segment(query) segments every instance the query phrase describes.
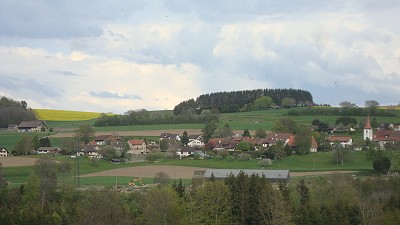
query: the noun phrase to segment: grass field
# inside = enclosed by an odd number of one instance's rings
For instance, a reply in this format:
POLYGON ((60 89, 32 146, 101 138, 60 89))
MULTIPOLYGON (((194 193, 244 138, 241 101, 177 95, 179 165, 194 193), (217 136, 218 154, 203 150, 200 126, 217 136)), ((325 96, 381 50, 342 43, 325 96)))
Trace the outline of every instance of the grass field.
POLYGON ((93 112, 72 111, 64 110, 41 109, 40 109, 33 109, 36 114, 39 120, 52 121, 76 121, 89 120, 94 119, 100 117, 101 113, 93 112))
MULTIPOLYGON (((323 152, 315 153, 304 156, 295 155, 274 161, 272 165, 263 169, 287 169, 293 172, 318 171, 359 171, 372 170, 372 162, 366 160, 365 152, 362 151, 352 152, 352 158, 350 162, 347 162, 343 165, 332 162, 333 152, 323 152)), ((241 161, 237 159, 211 159, 195 160, 187 158, 181 160, 177 159, 163 159, 156 163, 145 162, 112 164, 104 160, 100 160, 94 161, 83 157, 80 162, 80 174, 96 173, 107 170, 121 168, 136 166, 169 165, 209 168, 224 169, 262 169, 257 158, 246 161, 241 161)), ((25 182, 31 173, 32 166, 23 166, 19 167, 9 167, 3 168, 6 179, 9 181, 11 186, 17 186, 25 182)), ((75 165, 75 159, 72 159, 67 156, 55 156, 55 160, 68 162, 71 169, 67 174, 59 173, 58 178, 58 182, 68 184, 74 183, 73 176, 75 165)), ((108 177, 96 176, 94 177, 81 177, 81 184, 86 185, 115 185, 115 177, 108 177)), ((392 162, 392 169, 400 169, 400 151, 388 151, 387 153, 392 162)), ((119 183, 126 183, 132 178, 122 177, 117 177, 119 183)), ((151 183, 151 179, 147 179, 144 183, 151 183)))

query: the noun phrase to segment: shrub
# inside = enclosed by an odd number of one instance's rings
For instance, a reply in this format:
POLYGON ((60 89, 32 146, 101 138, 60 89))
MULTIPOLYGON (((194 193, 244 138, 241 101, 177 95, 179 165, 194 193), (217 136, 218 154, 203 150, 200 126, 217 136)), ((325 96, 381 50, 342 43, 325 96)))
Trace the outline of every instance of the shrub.
POLYGON ((272 160, 270 159, 262 159, 259 163, 260 166, 263 167, 268 167, 272 165, 272 160))
POLYGON ((239 157, 240 160, 243 161, 247 161, 251 159, 251 155, 246 153, 242 153, 239 157))

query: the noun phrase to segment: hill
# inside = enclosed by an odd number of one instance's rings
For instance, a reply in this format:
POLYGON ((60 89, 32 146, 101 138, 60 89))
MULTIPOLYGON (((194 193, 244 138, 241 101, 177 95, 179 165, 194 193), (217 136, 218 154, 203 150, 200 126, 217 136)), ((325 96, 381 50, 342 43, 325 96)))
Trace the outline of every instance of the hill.
POLYGON ((100 117, 101 113, 95 112, 89 112, 75 111, 63 110, 43 109, 33 109, 37 117, 37 119, 41 120, 50 121, 79 121, 90 120, 95 119, 100 117))

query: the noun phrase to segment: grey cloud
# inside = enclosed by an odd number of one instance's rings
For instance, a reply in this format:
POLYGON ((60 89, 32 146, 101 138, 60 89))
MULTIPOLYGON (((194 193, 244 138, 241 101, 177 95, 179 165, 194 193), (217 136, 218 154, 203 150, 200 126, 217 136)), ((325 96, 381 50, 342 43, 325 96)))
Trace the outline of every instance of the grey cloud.
POLYGON ((129 99, 140 100, 143 98, 137 95, 120 95, 117 93, 115 93, 103 91, 100 92, 90 91, 89 94, 90 95, 94 97, 105 98, 123 99, 129 99))
POLYGON ((40 83, 33 79, 26 79, 24 82, 24 87, 31 90, 32 91, 46 95, 48 97, 56 97, 60 96, 53 88, 48 85, 44 83, 40 83))
POLYGON ((70 71, 58 70, 51 70, 51 72, 57 74, 65 76, 81 76, 78 74, 70 71))
POLYGON ((19 79, 9 76, 5 74, 0 74, 0 88, 3 88, 9 90, 18 90, 19 88, 19 84, 18 86, 19 79))

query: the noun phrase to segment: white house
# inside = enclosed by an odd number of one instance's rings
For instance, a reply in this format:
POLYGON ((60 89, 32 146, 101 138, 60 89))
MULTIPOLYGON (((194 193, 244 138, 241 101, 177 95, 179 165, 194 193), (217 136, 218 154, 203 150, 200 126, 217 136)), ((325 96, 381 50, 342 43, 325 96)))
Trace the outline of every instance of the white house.
POLYGON ((348 136, 336 136, 332 135, 332 136, 327 137, 327 139, 330 143, 330 144, 332 147, 335 143, 339 142, 342 147, 349 147, 353 145, 353 142, 352 137, 348 136))
POLYGON ((196 139, 194 139, 188 142, 190 143, 186 144, 190 147, 200 147, 204 146, 204 142, 200 140, 196 139))
POLYGON ((4 147, 0 147, 0 157, 7 157, 8 155, 8 150, 4 147))

